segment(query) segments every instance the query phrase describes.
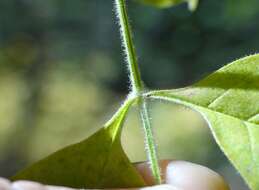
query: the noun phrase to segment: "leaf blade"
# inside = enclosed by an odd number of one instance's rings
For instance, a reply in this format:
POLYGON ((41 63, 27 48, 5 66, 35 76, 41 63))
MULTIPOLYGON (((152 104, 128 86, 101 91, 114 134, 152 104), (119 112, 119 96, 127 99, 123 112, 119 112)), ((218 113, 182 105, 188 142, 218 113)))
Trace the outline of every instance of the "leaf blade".
POLYGON ((134 99, 128 99, 114 116, 104 127, 85 140, 76 144, 68 146, 63 149, 56 152, 25 169, 15 175, 11 180, 30 180, 40 182, 44 184, 65 186, 75 188, 108 188, 129 187, 144 186, 145 184, 143 180, 132 165, 123 150, 121 145, 120 138, 121 127, 130 106, 133 103, 134 99))
POLYGON ((239 171, 252 189, 259 189, 259 159, 257 155, 259 155, 259 120, 258 116, 259 110, 259 55, 249 56, 234 62, 217 71, 203 80, 189 87, 173 90, 155 91, 148 94, 151 97, 175 102, 189 107, 199 112, 205 119, 210 126, 214 137, 221 148, 230 160, 239 171))

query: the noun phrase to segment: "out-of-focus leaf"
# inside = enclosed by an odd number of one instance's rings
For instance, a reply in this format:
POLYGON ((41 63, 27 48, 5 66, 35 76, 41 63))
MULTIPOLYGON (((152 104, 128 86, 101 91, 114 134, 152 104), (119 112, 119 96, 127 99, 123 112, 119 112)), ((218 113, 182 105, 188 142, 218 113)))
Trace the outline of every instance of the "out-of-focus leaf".
POLYGON ((146 4, 147 4, 161 8, 166 8, 177 5, 181 3, 188 3, 188 8, 192 11, 194 11, 197 7, 199 0, 139 0, 142 2, 146 4))
POLYGON ((192 86, 180 89, 160 91, 156 91, 149 94, 152 97, 171 101, 188 106, 201 113, 208 123, 217 142, 224 152, 241 174, 252 189, 257 190, 259 189, 259 109, 259 54, 241 59, 230 64, 217 71, 203 80, 197 83, 192 86))
POLYGON ((101 129, 87 139, 77 144, 72 145, 65 148, 30 166, 13 177, 12 180, 30 180, 52 185, 58 185, 76 188, 107 188, 130 187, 144 186, 144 182, 143 180, 132 165, 122 149, 120 138, 121 134, 121 128, 126 114, 133 100, 127 100, 125 103, 112 119, 101 129))

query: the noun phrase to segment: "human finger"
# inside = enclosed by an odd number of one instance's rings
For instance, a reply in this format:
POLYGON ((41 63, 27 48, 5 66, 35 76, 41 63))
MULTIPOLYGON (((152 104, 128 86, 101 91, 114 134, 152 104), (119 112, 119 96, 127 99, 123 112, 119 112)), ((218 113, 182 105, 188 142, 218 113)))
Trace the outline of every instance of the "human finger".
POLYGON ((11 184, 9 180, 2 178, 0 178, 0 190, 9 190, 11 186, 11 184))
MULTIPOLYGON (((132 190, 209 190, 229 190, 229 187, 222 177, 218 174, 212 170, 206 167, 196 164, 184 161, 161 160, 159 163, 160 164, 162 179, 166 185, 162 185, 154 186, 155 181, 150 170, 149 163, 145 162, 134 164, 137 170, 146 182, 147 187, 131 189, 132 190)), ((27 181, 17 181, 12 184, 12 190, 76 190, 69 188, 65 187, 49 186, 45 186, 35 182, 27 181)), ((10 182, 4 179, 0 179, 0 190, 10 190, 10 182)))
MULTIPOLYGON (((204 166, 185 161, 160 160, 160 164, 161 172, 163 183, 170 185, 175 188, 178 188, 184 190, 228 190, 230 189, 228 185, 225 181, 224 178, 214 171, 204 166)), ((139 163, 135 166, 139 172, 148 185, 154 185, 155 181, 153 177, 148 164, 144 162, 143 163, 139 163)))

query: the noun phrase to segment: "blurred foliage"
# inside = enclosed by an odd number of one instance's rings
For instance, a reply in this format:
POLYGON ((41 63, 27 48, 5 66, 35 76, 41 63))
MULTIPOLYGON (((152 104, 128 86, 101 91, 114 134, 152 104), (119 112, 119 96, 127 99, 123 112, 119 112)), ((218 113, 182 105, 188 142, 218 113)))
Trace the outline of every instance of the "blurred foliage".
POLYGON ((181 3, 187 3, 188 5, 189 10, 191 11, 195 11, 198 5, 199 1, 200 0, 139 0, 139 2, 145 3, 145 4, 154 6, 160 8, 166 8, 178 5, 181 3))
MULTIPOLYGON (((91 134, 109 118, 116 109, 128 90, 126 69, 123 63, 118 30, 116 26, 112 2, 99 0, 91 1, 79 0, 75 1, 63 0, 0 0, 0 7, 0 176, 9 176, 22 167, 66 145, 83 139, 91 134)), ((129 14, 134 31, 134 38, 143 77, 149 88, 169 88, 185 86, 194 82, 223 65, 235 59, 257 52, 259 48, 259 27, 257 19, 259 15, 259 1, 255 0, 244 1, 240 0, 201 0, 197 10, 191 14, 186 8, 186 3, 171 9, 156 9, 152 7, 140 5, 134 1, 128 1, 129 14)), ((223 155, 215 144, 203 120, 196 113, 175 105, 167 105, 155 101, 152 105, 153 124, 161 157, 167 157, 195 161, 221 171, 232 183, 235 190, 244 189, 243 182, 231 168, 223 155)), ((132 161, 145 160, 143 137, 139 125, 138 117, 132 110, 132 115, 128 118, 123 135, 123 143, 132 161)))

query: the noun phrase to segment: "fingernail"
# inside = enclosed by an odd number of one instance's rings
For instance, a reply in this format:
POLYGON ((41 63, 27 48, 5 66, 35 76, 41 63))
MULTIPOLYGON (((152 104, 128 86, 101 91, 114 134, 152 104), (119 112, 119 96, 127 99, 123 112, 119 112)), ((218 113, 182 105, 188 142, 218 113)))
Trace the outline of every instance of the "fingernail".
POLYGON ((19 181, 12 183, 11 190, 46 190, 44 186, 40 184, 35 182, 23 181, 19 181))
POLYGON ((10 190, 11 189, 11 185, 10 181, 9 181, 6 179, 0 178, 0 190, 10 190))

